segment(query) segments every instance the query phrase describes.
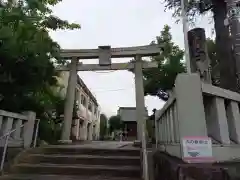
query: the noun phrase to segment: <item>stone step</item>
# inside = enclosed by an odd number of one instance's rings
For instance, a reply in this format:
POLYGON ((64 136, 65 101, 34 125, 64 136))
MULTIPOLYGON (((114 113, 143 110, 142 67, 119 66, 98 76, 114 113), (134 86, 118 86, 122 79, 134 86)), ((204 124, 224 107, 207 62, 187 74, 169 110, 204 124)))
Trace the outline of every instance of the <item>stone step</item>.
MULTIPOLYGON (((16 148, 19 147, 23 147, 23 140, 22 139, 16 140, 11 139, 13 138, 9 138, 8 145, 8 147, 16 148)), ((2 139, 0 139, 0 147, 4 147, 6 139, 4 138, 2 139)))
POLYGON ((124 165, 139 166, 140 164, 140 157, 134 156, 109 156, 89 155, 71 155, 45 154, 32 154, 28 155, 22 159, 21 159, 20 163, 26 163, 37 164, 44 163, 63 164, 81 164, 92 165, 90 164, 97 165, 124 165))
POLYGON ((111 177, 104 175, 106 176, 90 176, 92 177, 86 176, 76 176, 58 175, 48 175, 30 174, 16 174, 14 175, 7 175, 0 177, 0 180, 141 180, 141 178, 117 177, 111 177))
POLYGON ((11 171, 14 175, 15 173, 20 174, 45 174, 66 175, 86 175, 90 176, 101 175, 106 175, 116 177, 135 177, 139 178, 141 175, 140 167, 132 166, 113 166, 93 165, 87 165, 77 164, 73 165, 59 164, 27 164, 21 163, 14 166, 11 171))
POLYGON ((63 154, 67 155, 80 154, 94 155, 109 156, 138 156, 139 158, 140 154, 140 150, 138 149, 112 149, 94 148, 93 148, 74 147, 54 146, 47 146, 49 147, 38 148, 34 149, 31 153, 39 154, 43 153, 44 154, 63 154))

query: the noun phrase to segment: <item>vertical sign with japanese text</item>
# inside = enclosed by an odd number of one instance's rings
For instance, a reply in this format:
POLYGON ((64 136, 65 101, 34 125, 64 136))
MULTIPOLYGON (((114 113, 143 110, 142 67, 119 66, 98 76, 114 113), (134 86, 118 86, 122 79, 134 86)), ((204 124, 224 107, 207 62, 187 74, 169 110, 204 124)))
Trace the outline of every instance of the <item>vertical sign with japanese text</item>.
POLYGON ((211 138, 207 137, 203 137, 199 136, 201 137, 185 137, 182 139, 183 147, 183 160, 189 163, 198 163, 209 162, 213 162, 212 149, 212 143, 211 138))

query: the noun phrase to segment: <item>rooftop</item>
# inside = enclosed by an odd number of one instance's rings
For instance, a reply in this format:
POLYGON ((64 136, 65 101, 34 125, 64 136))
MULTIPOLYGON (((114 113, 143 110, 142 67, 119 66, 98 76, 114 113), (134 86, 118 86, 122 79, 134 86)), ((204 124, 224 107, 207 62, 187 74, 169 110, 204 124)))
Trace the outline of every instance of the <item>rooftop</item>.
POLYGON ((97 100, 90 90, 89 89, 84 82, 80 77, 78 74, 77 78, 78 76, 77 82, 83 89, 85 92, 98 107, 98 103, 97 100))

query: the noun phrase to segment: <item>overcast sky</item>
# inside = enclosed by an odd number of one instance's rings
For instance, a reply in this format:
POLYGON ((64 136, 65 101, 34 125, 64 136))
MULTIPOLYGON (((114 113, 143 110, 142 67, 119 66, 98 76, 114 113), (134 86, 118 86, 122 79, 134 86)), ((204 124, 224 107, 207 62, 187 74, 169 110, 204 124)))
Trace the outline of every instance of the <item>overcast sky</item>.
MULTIPOLYGON (((68 31, 59 31, 51 33, 52 38, 58 42, 62 48, 75 48, 79 49, 92 48, 96 48, 100 45, 111 45, 111 47, 131 46, 148 45, 160 32, 166 23, 171 27, 174 42, 183 48, 183 36, 181 23, 176 24, 171 12, 164 12, 164 5, 161 0, 64 0, 53 8, 55 15, 72 22, 81 24, 82 28, 80 30, 68 31)), ((115 72, 108 72, 104 73, 100 72, 80 72, 79 74, 86 84, 96 97, 101 107, 101 110, 108 116, 116 114, 118 107, 128 106, 135 107, 135 95, 134 76, 130 72, 124 71, 117 71, 115 72)), ((153 108, 160 109, 164 103, 156 97, 146 97, 145 99, 146 105, 150 113, 153 108)), ((209 25, 210 20, 206 17, 199 19, 195 26, 207 28, 207 35, 211 36, 212 25, 209 25)), ((114 59, 113 62, 120 62, 129 61, 129 59, 114 59)), ((88 60, 87 63, 92 63, 97 61, 88 60)))

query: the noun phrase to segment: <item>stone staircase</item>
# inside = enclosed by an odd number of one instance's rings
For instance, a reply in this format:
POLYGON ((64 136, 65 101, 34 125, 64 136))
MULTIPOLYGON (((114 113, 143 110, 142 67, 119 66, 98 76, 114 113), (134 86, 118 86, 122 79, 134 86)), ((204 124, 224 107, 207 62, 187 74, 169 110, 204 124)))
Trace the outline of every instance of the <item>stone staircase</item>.
POLYGON ((49 147, 31 149, 31 150, 22 153, 18 156, 9 173, 5 175, 0 178, 2 180, 48 180, 53 180, 57 179, 66 180, 84 179, 95 180, 126 180, 130 179, 137 180, 141 179, 141 174, 140 151, 137 149, 108 149, 88 148, 72 146, 47 146, 49 147))

